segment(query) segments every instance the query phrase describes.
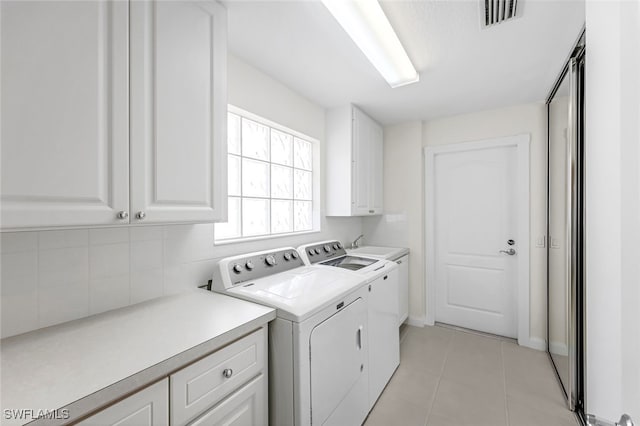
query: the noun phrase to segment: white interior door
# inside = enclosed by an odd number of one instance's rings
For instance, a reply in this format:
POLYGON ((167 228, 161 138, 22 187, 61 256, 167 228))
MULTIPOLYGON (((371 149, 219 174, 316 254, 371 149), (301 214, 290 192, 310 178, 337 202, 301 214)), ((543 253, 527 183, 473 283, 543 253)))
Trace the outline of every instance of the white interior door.
POLYGON ((435 321, 509 337, 517 337, 518 240, 517 149, 515 145, 489 146, 484 145, 480 148, 443 152, 435 155, 434 162, 435 190, 434 198, 435 224, 435 282, 436 298, 435 321), (511 249, 516 253, 508 254, 503 252, 511 249))

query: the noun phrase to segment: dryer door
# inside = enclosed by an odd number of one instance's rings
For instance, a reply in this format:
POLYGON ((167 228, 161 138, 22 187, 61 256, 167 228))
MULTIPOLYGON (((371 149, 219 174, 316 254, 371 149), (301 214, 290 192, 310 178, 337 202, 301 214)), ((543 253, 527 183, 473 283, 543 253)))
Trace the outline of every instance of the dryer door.
POLYGON ((312 425, 334 424, 361 424, 367 412, 367 393, 361 391, 362 384, 367 385, 366 377, 368 373, 366 368, 367 353, 365 327, 367 319, 366 303, 359 298, 314 328, 310 337, 311 397, 312 425))

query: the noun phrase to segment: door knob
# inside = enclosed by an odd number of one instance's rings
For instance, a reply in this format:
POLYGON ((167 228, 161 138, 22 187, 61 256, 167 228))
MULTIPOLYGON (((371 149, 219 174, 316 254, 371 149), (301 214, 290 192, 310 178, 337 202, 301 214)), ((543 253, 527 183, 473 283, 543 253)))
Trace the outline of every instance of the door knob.
POLYGON ((516 250, 512 248, 511 248, 507 250, 500 250, 499 253, 504 253, 508 255, 512 256, 516 254, 516 250))

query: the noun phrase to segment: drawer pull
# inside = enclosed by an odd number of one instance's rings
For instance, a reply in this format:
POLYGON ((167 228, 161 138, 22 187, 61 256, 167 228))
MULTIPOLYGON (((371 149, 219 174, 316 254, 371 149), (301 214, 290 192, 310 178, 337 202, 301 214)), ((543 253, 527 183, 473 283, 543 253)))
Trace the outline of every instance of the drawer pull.
POLYGON ((231 378, 233 374, 233 370, 229 368, 226 369, 222 372, 224 373, 222 373, 225 378, 231 378))

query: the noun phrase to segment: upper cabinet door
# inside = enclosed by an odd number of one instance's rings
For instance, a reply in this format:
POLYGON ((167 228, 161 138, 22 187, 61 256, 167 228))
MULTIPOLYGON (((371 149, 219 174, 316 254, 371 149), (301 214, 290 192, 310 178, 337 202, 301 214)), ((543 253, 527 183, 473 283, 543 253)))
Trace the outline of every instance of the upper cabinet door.
POLYGON ((1 1, 0 5, 1 71, 1 215, 2 229, 30 227, 69 226, 122 223, 117 212, 128 212, 128 3, 119 1, 1 1))
POLYGON ((376 123, 372 121, 371 136, 371 154, 370 158, 371 176, 371 180, 370 197, 371 197, 369 213, 371 213, 372 209, 374 214, 383 214, 383 187, 384 183, 383 174, 383 153, 384 149, 383 144, 383 129, 376 123))
POLYGON ((371 135, 371 127, 369 118, 358 109, 353 108, 353 117, 352 156, 353 160, 352 197, 352 215, 364 215, 369 214, 370 204, 371 169, 370 165, 371 149, 370 141, 371 135))
POLYGON ((130 5, 131 24, 131 223, 157 222, 203 222, 220 220, 226 218, 226 109, 226 9, 214 1, 132 1, 130 5))

